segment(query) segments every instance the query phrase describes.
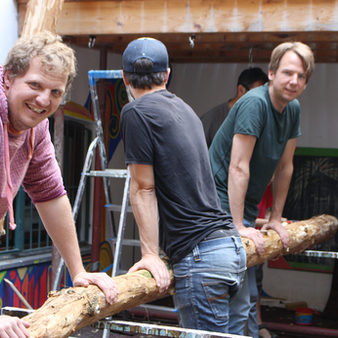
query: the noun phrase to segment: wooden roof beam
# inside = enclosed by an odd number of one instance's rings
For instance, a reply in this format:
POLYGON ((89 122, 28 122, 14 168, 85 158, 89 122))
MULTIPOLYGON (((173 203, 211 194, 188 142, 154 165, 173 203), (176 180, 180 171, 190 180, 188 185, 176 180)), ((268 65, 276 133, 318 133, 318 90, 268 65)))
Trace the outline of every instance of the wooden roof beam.
MULTIPOLYGON (((210 1, 202 0, 135 0, 91 1, 75 1, 65 0, 60 18, 57 25, 57 32, 62 35, 76 35, 89 34, 93 35, 112 34, 138 34, 165 33, 177 33, 262 32, 323 31, 338 31, 338 0, 276 0, 272 1, 264 0, 248 0, 234 1, 214 0, 210 1)), ((26 0, 17 0, 20 12, 20 6, 25 6, 26 0)))

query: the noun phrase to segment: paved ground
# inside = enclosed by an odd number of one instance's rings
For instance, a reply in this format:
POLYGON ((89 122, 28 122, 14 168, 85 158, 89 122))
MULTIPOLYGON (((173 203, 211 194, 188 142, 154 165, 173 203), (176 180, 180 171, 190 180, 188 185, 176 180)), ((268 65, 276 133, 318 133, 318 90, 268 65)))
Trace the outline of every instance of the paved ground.
MULTIPOLYGON (((281 308, 273 307, 268 307, 262 306, 262 314, 264 322, 281 323, 295 325, 295 312, 281 308)), ((314 327, 334 329, 334 330, 338 330, 338 319, 329 319, 325 318, 319 314, 314 314, 313 325, 314 327)), ((72 335, 72 337, 91 338, 103 338, 103 330, 93 327, 87 327, 72 335)), ((281 331, 274 331, 278 336, 280 338, 313 338, 317 337, 322 338, 328 337, 323 335, 318 336, 299 333, 292 333, 279 330, 281 331)), ((141 337, 149 337, 148 335, 142 334, 123 334, 111 332, 109 338, 113 337, 118 338, 126 338, 126 336, 141 337)), ((143 322, 150 322, 149 318, 142 318, 124 318, 122 319, 128 321, 143 322)), ((170 323, 160 323, 166 325, 176 325, 172 322, 170 323)), ((158 319, 156 323, 159 323, 158 319)), ((153 334, 151 337, 155 337, 153 334)))

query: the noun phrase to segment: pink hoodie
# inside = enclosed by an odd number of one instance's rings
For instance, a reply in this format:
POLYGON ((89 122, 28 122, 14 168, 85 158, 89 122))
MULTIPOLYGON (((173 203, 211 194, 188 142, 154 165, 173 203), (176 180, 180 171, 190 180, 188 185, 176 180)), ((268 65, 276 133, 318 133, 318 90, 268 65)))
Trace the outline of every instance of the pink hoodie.
POLYGON ((0 219, 4 216, 7 210, 9 211, 10 229, 15 228, 12 204, 13 199, 22 184, 34 203, 48 201, 66 194, 64 187, 60 170, 55 158, 55 152, 51 141, 48 127, 49 123, 47 119, 43 121, 33 129, 26 131, 19 135, 13 135, 8 130, 8 106, 3 84, 3 69, 0 65, 0 219))

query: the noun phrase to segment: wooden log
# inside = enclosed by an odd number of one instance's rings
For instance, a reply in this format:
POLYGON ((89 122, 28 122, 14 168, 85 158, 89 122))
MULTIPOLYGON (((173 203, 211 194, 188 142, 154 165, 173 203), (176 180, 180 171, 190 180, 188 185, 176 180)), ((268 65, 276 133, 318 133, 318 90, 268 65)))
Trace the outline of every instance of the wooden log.
POLYGON ((155 281, 147 270, 141 270, 134 273, 113 277, 116 283, 119 291, 118 299, 114 304, 110 305, 106 302, 103 292, 95 285, 90 285, 86 288, 82 287, 69 288, 51 292, 47 300, 42 307, 31 314, 23 318, 31 324, 29 330, 31 338, 59 338, 66 337, 80 329, 110 315, 115 314, 132 307, 149 302, 163 296, 158 291, 155 281))
POLYGON ((299 253, 313 246, 313 245, 322 243, 333 237, 338 229, 338 221, 336 217, 329 215, 320 215, 307 220, 299 221, 286 225, 286 228, 289 234, 290 239, 289 244, 287 249, 284 249, 279 236, 274 230, 268 230, 266 235, 264 235, 264 252, 262 256, 259 256, 256 252, 254 243, 250 240, 246 238, 242 238, 242 242, 245 248, 247 256, 247 267, 249 267, 263 263, 267 260, 271 259, 275 259, 282 255, 299 253))
POLYGON ((56 33, 56 29, 57 21, 61 13, 62 7, 65 0, 30 0, 28 4, 21 36, 32 36, 38 32, 46 30, 56 33))
MULTIPOLYGON (((91 285, 87 288, 79 287, 64 289, 60 291, 51 293, 44 305, 33 313, 23 318, 31 324, 29 330, 32 338, 57 338, 66 337, 78 330, 110 315, 115 314, 132 307, 149 302, 163 296, 159 293, 154 280, 148 271, 141 270, 134 273, 114 277, 119 290, 118 300, 112 305, 106 303, 104 295, 98 287, 91 285)), ((261 256, 257 255, 252 240, 241 238, 247 254, 247 265, 251 266, 262 263, 268 259, 272 259, 284 254, 298 253, 316 244, 322 243, 332 237, 338 229, 338 220, 334 216, 326 215, 320 215, 307 220, 291 223, 286 226, 290 236, 289 248, 285 251, 278 235, 270 229, 265 236, 265 253, 261 256)), ((173 292, 173 275, 171 269, 172 279, 172 287, 167 293, 173 292)))

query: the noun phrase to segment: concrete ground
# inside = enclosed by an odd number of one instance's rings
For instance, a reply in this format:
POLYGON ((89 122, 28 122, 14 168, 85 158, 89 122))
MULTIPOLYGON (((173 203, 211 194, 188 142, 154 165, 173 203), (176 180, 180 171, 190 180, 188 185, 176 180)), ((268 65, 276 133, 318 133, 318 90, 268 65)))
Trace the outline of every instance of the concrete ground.
MULTIPOLYGON (((295 312, 283 308, 262 306, 262 314, 263 320, 269 327, 269 323, 280 323, 298 327, 301 331, 302 326, 296 325, 295 322, 295 312)), ((329 319, 318 313, 314 315, 312 326, 316 328, 335 330, 337 335, 333 335, 338 338, 338 318, 329 319)), ((329 336, 322 333, 318 335, 313 332, 310 336, 308 333, 302 332, 293 333, 282 329, 269 330, 278 335, 279 338, 321 338, 332 337, 332 331, 329 336)), ((93 338, 103 338, 103 330, 93 327, 87 327, 72 335, 72 337, 93 338)), ((136 318, 125 318, 122 320, 149 323, 152 321, 148 318, 143 318, 140 317, 136 318)), ((128 335, 114 332, 110 332, 109 336, 104 338, 118 337, 124 338, 128 335)), ((150 337, 149 335, 132 333, 129 333, 128 336, 141 337, 150 337)), ((171 321, 170 323, 166 322, 160 324, 161 325, 177 325, 177 323, 171 321)), ((155 320, 159 324, 159 319, 155 320)), ((156 337, 155 335, 151 335, 151 337, 156 337)))

